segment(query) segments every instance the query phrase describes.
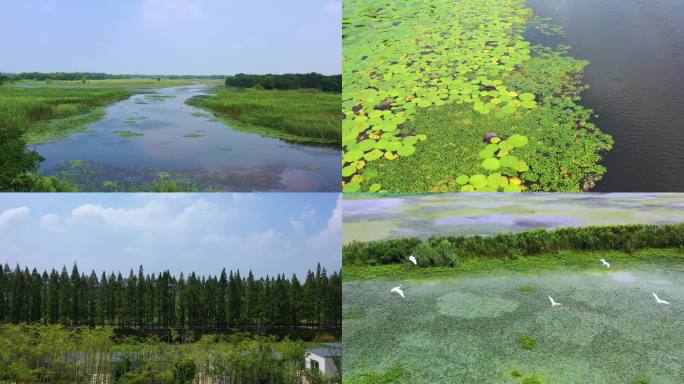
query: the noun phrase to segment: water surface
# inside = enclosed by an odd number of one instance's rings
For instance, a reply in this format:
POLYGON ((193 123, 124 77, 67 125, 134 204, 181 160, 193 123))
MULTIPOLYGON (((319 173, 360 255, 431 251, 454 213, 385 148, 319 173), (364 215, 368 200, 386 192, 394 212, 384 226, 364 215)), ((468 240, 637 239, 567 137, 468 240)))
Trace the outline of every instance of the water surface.
POLYGON ((680 142, 684 127, 684 18, 684 0, 529 0, 529 4, 537 15, 550 18, 565 29, 565 37, 560 39, 535 39, 547 43, 561 43, 573 46, 571 56, 591 61, 585 73, 585 80, 592 87, 583 94, 582 104, 594 110, 600 116, 594 120, 601 130, 613 136, 615 144, 602 163, 607 169, 606 176, 596 185, 595 191, 637 192, 684 192, 684 156, 680 142))
POLYGON ((114 185, 125 187, 136 186, 140 187, 160 179, 175 179, 186 180, 194 184, 201 190, 248 191, 338 191, 340 183, 340 150, 329 146, 292 144, 282 140, 234 130, 222 122, 212 120, 213 116, 205 111, 185 104, 190 97, 207 93, 207 85, 196 85, 161 89, 151 94, 138 94, 107 107, 104 119, 90 125, 88 131, 36 146, 36 150, 47 159, 40 167, 40 173, 61 176, 74 181, 86 190, 106 190, 114 185), (129 131, 137 136, 122 137, 121 132, 129 131))
POLYGON ((684 329, 680 326, 684 313, 684 270, 664 270, 653 264, 623 269, 616 263, 613 272, 570 272, 520 273, 500 271, 490 276, 458 276, 451 279, 419 280, 380 279, 343 283, 343 365, 345 378, 366 372, 382 372, 401 365, 406 371, 398 383, 518 383, 532 375, 542 377, 545 383, 635 383, 640 381, 663 384, 684 382, 684 329), (527 335, 537 341, 534 349, 523 349, 520 339, 527 335), (402 285, 406 299, 390 293, 391 287, 402 285), (669 301, 670 305, 656 304, 652 292, 669 301), (564 305, 552 309, 548 295, 564 305), (513 371, 519 371, 523 377, 519 379, 512 376, 513 371))

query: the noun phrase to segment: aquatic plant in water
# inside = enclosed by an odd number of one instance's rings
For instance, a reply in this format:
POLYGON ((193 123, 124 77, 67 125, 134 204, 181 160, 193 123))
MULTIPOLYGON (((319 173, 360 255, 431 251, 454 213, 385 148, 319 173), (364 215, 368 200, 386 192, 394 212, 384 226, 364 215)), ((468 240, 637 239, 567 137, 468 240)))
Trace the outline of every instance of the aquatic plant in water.
MULTIPOLYGON (((455 177, 472 171, 468 164, 474 143, 468 131, 477 132, 483 123, 505 125, 506 135, 521 134, 530 137, 530 146, 519 154, 529 167, 519 186, 520 190, 575 191, 590 189, 606 170, 599 163, 601 151, 610 149, 613 141, 589 122, 591 111, 578 105, 579 95, 584 88, 580 81, 586 62, 569 57, 566 49, 545 50, 542 46, 531 46, 521 35, 530 22, 538 26, 549 24, 547 19, 537 19, 522 0, 501 1, 487 0, 412 2, 395 0, 371 5, 361 0, 344 1, 343 32, 343 192, 369 191, 374 192, 442 191, 456 189, 455 177)), ((500 159, 481 159, 489 172, 500 169, 500 159)), ((481 176, 473 181, 481 183, 481 176)))
POLYGON ((383 158, 390 160, 413 155, 417 141, 427 139, 402 130, 403 124, 417 109, 449 103, 467 104, 480 114, 510 115, 521 109, 536 108, 535 96, 529 92, 519 93, 506 87, 501 78, 530 57, 530 45, 519 35, 531 12, 521 6, 522 1, 502 2, 471 0, 456 2, 443 0, 426 3, 390 1, 383 7, 352 0, 344 3, 343 32, 343 58, 345 71, 343 79, 343 132, 345 191, 352 192, 359 190, 367 163, 383 158))

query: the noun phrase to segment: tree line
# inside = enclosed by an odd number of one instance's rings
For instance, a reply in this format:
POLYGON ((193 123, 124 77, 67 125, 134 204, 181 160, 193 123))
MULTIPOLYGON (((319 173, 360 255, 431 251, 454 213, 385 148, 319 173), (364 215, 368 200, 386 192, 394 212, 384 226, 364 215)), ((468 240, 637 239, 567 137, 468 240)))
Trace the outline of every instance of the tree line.
POLYGON ((342 90, 342 75, 332 75, 328 76, 317 73, 295 74, 282 74, 278 75, 272 74, 261 75, 245 74, 241 73, 233 76, 227 76, 225 79, 225 85, 230 87, 247 88, 258 87, 256 88, 285 90, 292 89, 318 89, 327 92, 333 92, 340 93, 342 90))
POLYGON ((159 78, 172 79, 223 79, 225 75, 153 75, 131 74, 114 74, 95 72, 53 72, 49 73, 37 72, 23 72, 13 74, 5 75, 6 80, 11 81, 28 80, 45 81, 49 80, 72 81, 79 81, 83 79, 92 80, 119 79, 144 78, 150 78, 155 79, 159 78))
POLYGON ((550 231, 542 229, 516 233, 504 233, 493 236, 459 236, 431 237, 425 240, 413 237, 401 238, 370 242, 353 242, 343 247, 343 263, 351 265, 368 265, 404 263, 410 255, 415 255, 419 266, 454 266, 460 259, 476 257, 514 257, 518 255, 535 255, 555 253, 562 250, 593 251, 613 250, 631 252, 641 249, 658 248, 679 248, 684 250, 684 223, 664 225, 629 225, 562 228, 550 231))
POLYGON ((206 327, 251 329, 257 327, 288 326, 293 327, 306 326, 330 328, 341 326, 341 277, 336 271, 330 275, 319 264, 315 271, 309 271, 303 283, 294 274, 289 279, 283 275, 255 278, 251 271, 244 278, 239 271, 222 271, 220 276, 198 276, 194 272, 185 277, 182 272, 177 279, 168 270, 158 274, 145 274, 141 265, 136 275, 132 269, 127 278, 120 273, 102 274, 98 277, 94 270, 88 275, 80 273, 75 263, 70 274, 64 266, 61 273, 24 269, 17 265, 13 271, 7 264, 0 271, 0 322, 17 324, 22 323, 127 327, 206 327))

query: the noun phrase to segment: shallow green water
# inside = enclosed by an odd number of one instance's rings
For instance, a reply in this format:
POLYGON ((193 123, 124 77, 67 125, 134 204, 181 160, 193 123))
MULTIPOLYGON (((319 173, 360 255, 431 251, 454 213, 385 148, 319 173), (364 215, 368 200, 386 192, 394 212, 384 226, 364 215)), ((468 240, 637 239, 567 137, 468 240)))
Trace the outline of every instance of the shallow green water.
POLYGON ((344 377, 348 379, 365 372, 383 372, 399 364, 405 368, 400 383, 517 383, 534 374, 545 379, 545 383, 631 383, 643 379, 650 383, 684 383, 684 269, 666 271, 650 265, 624 270, 614 264, 612 272, 601 272, 526 274, 503 272, 487 277, 461 277, 443 280, 403 281, 385 280, 345 283, 343 290, 343 309, 344 377), (521 343, 522 336, 531 336, 536 342, 536 348, 526 350, 521 343), (404 300, 389 292, 391 288, 401 284, 406 296, 404 300), (669 301, 671 305, 657 305, 651 292, 669 301), (551 308, 548 295, 564 305, 551 308), (514 370, 523 374, 518 379, 510 375, 514 370))

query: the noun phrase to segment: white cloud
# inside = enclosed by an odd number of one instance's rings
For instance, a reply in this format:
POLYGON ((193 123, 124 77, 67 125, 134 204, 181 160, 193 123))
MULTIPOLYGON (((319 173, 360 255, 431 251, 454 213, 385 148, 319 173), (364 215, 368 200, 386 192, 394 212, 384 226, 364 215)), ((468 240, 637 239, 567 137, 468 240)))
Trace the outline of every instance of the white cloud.
POLYGON ((152 230, 156 229, 165 222, 168 217, 168 213, 166 207, 162 204, 156 201, 152 201, 141 208, 124 209, 120 208, 107 208, 99 204, 84 204, 74 209, 71 214, 71 217, 74 222, 93 222, 105 224, 120 228, 143 229, 152 230))
POLYGON ((302 234, 307 224, 312 224, 316 216, 316 210, 310 207, 306 207, 300 214, 299 216, 295 217, 290 217, 289 220, 291 226, 295 234, 302 234))
POLYGON ((20 207, 8 209, 0 213, 0 229, 4 229, 4 228, 9 226, 11 223, 28 217, 30 213, 30 208, 24 206, 20 207))
POLYGON ((284 237, 280 233, 271 228, 270 228, 263 232, 252 233, 248 236, 245 243, 245 248, 266 248, 270 246, 274 243, 279 241, 284 237))
POLYGON ((195 19, 204 17, 205 13, 196 1, 192 0, 145 0, 141 11, 143 18, 149 21, 173 21, 195 19))
POLYGON ((57 231, 62 229, 61 224, 61 219, 59 215, 50 213, 52 214, 47 214, 41 217, 41 225, 47 229, 50 230, 57 231))
POLYGON ((342 234, 342 197, 341 194, 338 198, 336 207, 334 208, 325 228, 320 232, 308 240, 309 246, 315 249, 323 250, 324 249, 331 249, 331 247, 337 247, 341 248, 342 234))

